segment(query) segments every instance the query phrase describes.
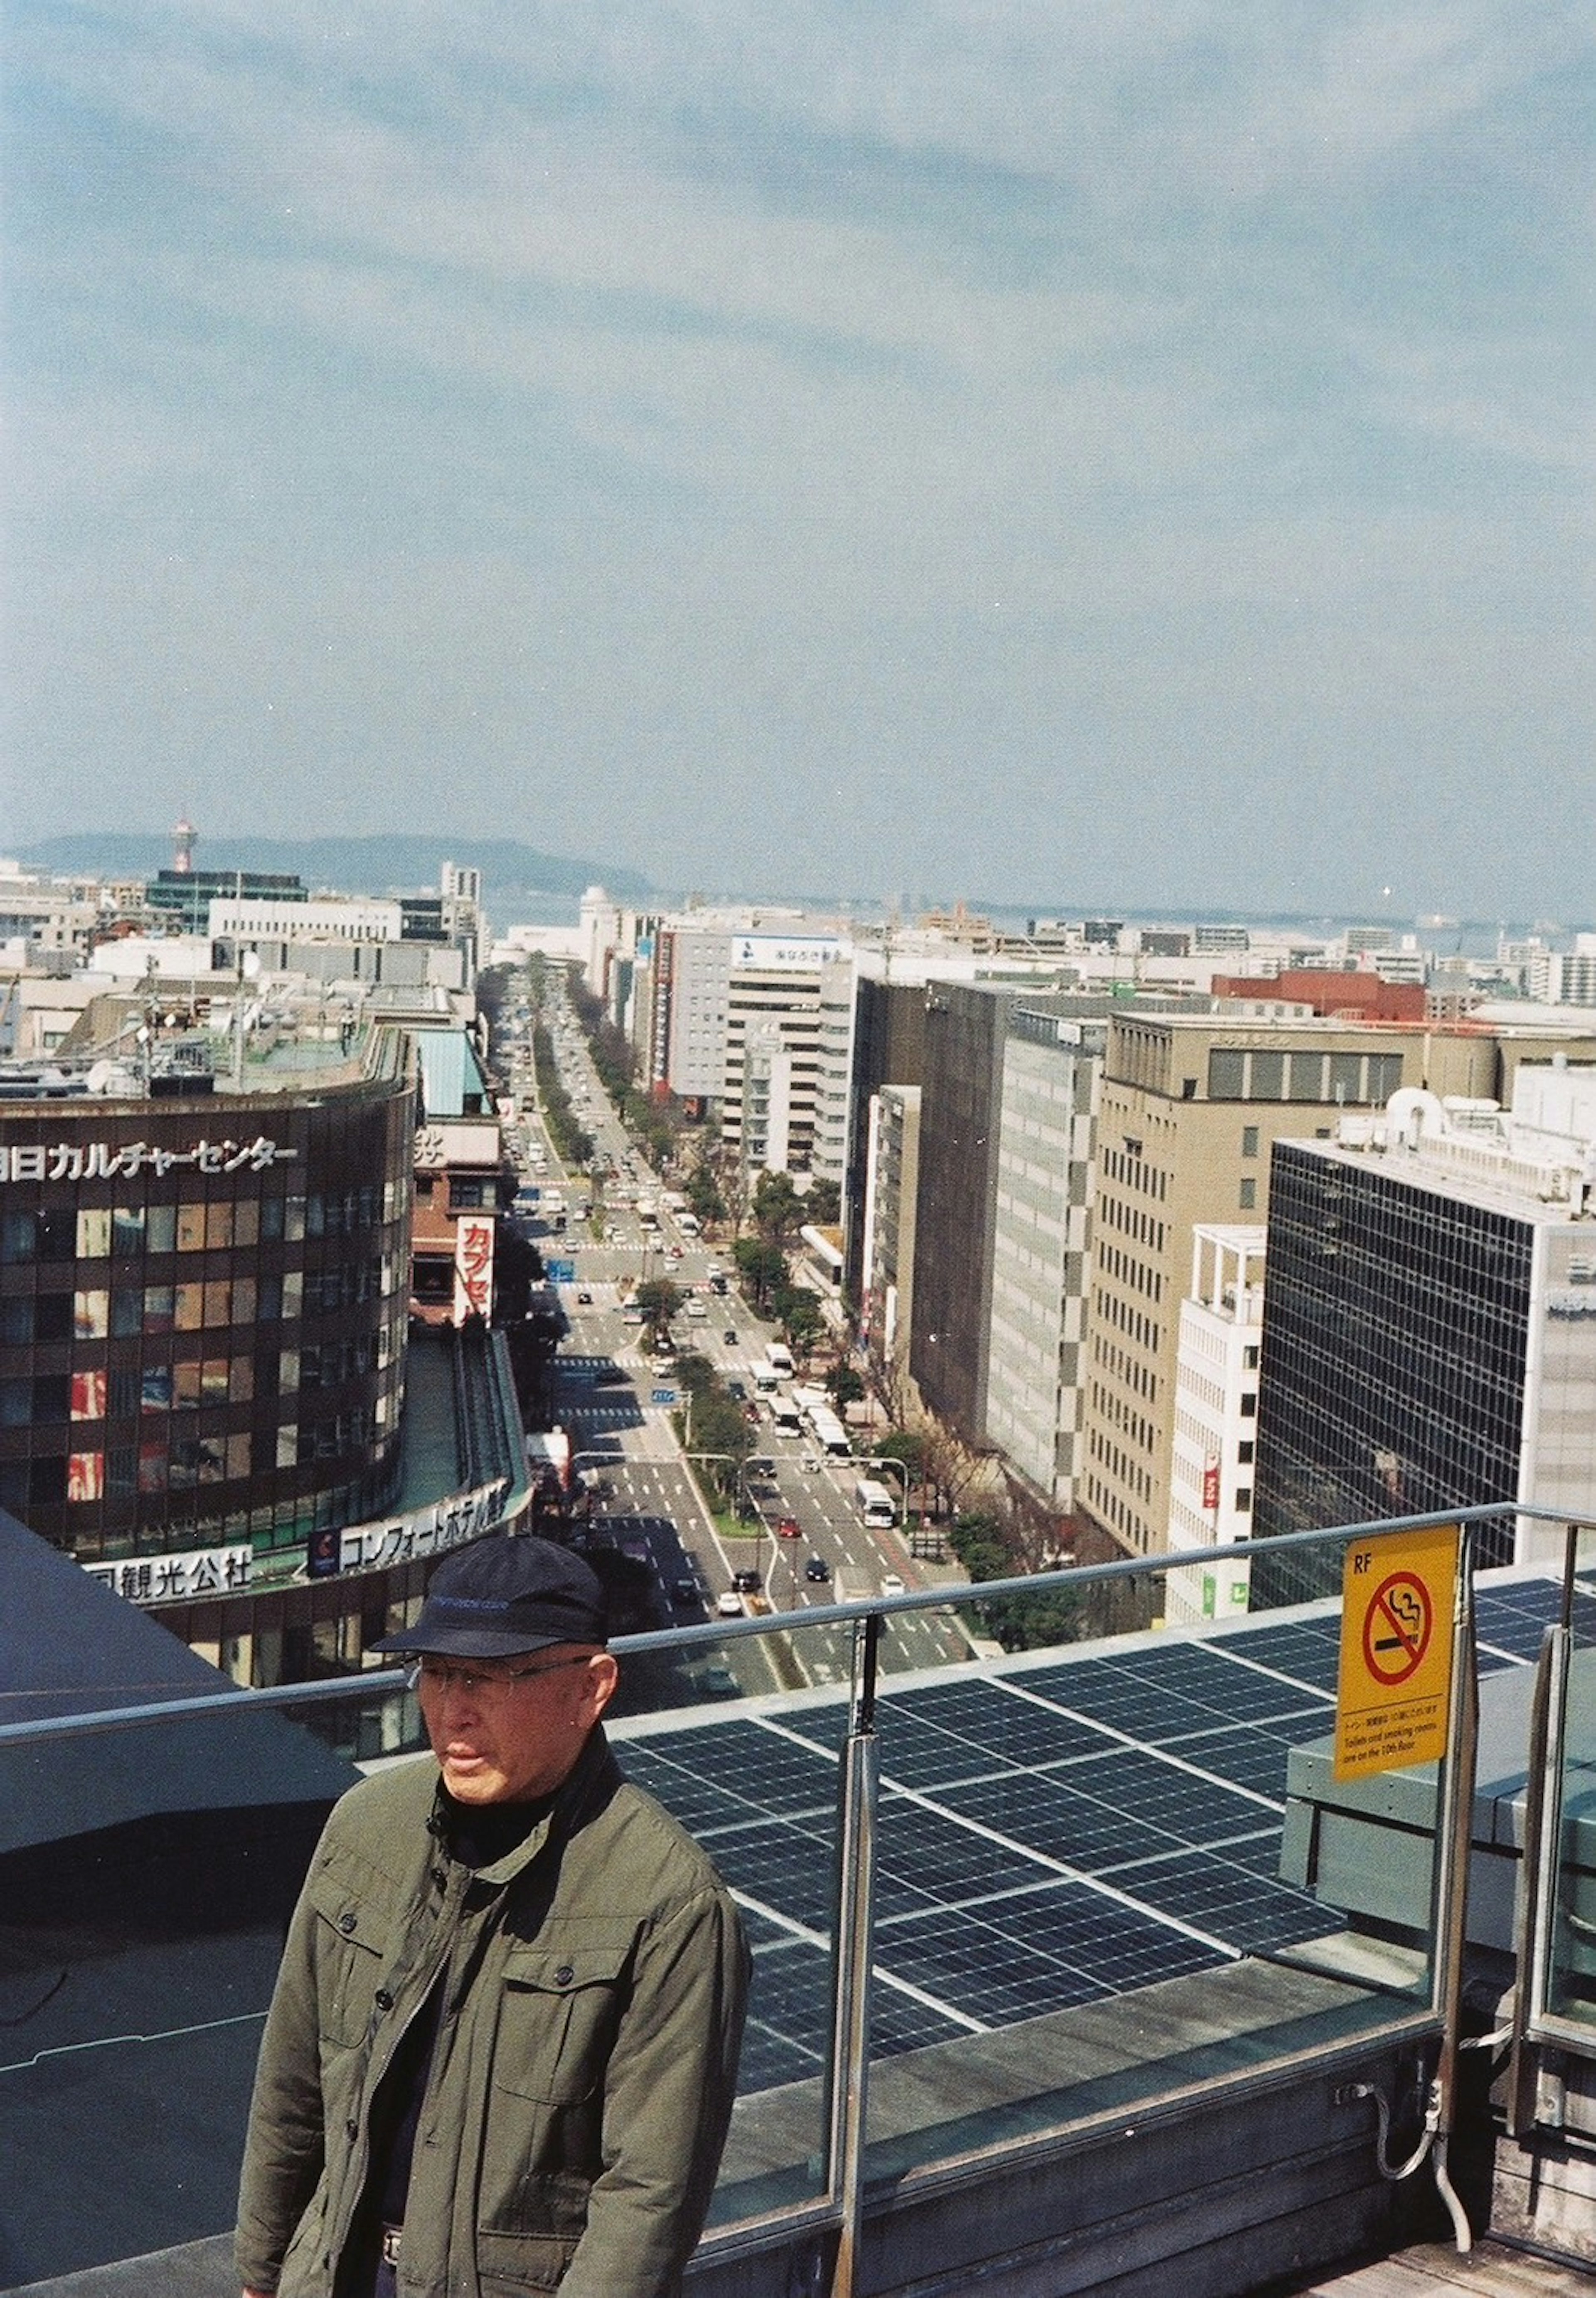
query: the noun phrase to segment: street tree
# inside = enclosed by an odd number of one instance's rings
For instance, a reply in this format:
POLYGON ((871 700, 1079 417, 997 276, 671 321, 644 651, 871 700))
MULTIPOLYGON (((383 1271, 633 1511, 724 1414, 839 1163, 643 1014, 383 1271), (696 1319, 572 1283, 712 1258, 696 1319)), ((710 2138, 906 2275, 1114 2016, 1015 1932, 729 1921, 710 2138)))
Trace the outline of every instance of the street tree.
POLYGON ((670 1278, 651 1278, 639 1284, 634 1298, 651 1338, 657 1342, 667 1335, 672 1323, 682 1305, 682 1294, 670 1278))
POLYGON ((726 1215, 726 1204, 711 1166, 701 1160, 692 1170, 684 1182, 683 1192, 690 1210, 700 1223, 706 1226, 724 1219, 726 1215))
POLYGON ((842 1359, 834 1366, 827 1376, 826 1385, 832 1399, 834 1409, 840 1414, 848 1404, 864 1401, 866 1394, 865 1385, 860 1373, 853 1364, 842 1359))
POLYGON ((839 1183, 833 1179, 823 1178, 814 1180, 803 1200, 805 1219, 811 1223, 821 1226, 834 1226, 840 1219, 840 1190, 839 1183))
POLYGON ((746 1294, 750 1297, 756 1309, 763 1311, 778 1288, 786 1285, 788 1272, 785 1257, 774 1244, 757 1238, 739 1238, 732 1246, 732 1258, 746 1294))
POLYGON ((816 1297, 805 1288, 789 1285, 778 1288, 772 1302, 789 1346, 802 1369, 825 1333, 824 1317, 816 1297))
MULTIPOLYGON (((1082 1633, 1080 1598, 1071 1591, 1046 1590, 1033 1597, 1013 1596, 975 1603, 968 1608, 973 1624, 1011 1653, 1046 1648, 1076 1640, 1082 1633)), ((960 1515, 949 1535, 949 1545, 973 1583, 1022 1576, 1026 1567, 1014 1550, 1013 1514, 1001 1509, 960 1515)))
POLYGON ((795 1233, 805 1219, 804 1201, 798 1194, 789 1173, 766 1171, 760 1174, 754 1188, 752 1210, 755 1221, 762 1236, 780 1247, 795 1233))

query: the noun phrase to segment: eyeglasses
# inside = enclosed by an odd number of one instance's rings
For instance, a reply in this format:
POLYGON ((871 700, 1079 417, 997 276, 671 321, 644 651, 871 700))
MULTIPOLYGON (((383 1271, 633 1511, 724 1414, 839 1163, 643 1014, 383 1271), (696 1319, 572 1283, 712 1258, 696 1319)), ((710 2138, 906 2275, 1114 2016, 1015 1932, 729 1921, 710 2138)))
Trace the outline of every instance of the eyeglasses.
POLYGON ((478 1666, 460 1666, 428 1657, 414 1663, 407 1672, 407 1688, 413 1692, 424 1684, 429 1690, 442 1691, 455 1690, 471 1697, 507 1692, 514 1686, 575 1667, 588 1666, 593 1655, 584 1654, 521 1669, 488 1672, 478 1666))

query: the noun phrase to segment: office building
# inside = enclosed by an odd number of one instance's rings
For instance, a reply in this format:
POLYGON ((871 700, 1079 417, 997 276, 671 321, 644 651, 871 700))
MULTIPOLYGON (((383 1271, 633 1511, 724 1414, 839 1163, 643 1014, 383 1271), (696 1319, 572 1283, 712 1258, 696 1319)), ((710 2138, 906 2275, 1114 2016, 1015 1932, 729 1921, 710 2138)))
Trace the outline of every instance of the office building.
POLYGON ((1034 1496, 1062 1514, 1072 1513, 1081 1465, 1095 1115, 1105 1031, 1104 1024, 1066 1019, 1021 998, 1007 1015, 1000 1087, 989 1338, 981 1433, 1034 1496))
POLYGON ((1267 1218, 1270 1149, 1275 1139, 1331 1128, 1340 1110, 1379 1108, 1400 1086, 1429 1072, 1447 1077, 1447 1089, 1470 1092, 1499 1073, 1493 1040, 1314 1019, 1277 1020, 1165 1013, 1117 1017, 1109 1027, 1098 1128, 1083 1506, 1126 1549, 1145 1553, 1162 1548, 1170 1519, 1170 1477, 1180 1312, 1188 1285, 1194 1231, 1199 1223, 1256 1222, 1267 1218))
MULTIPOLYGON (((1596 1505, 1596 1082, 1589 1070, 1520 1066, 1509 1113, 1476 1104, 1448 1109, 1434 1095, 1404 1092, 1376 1117, 1340 1121, 1332 1139, 1284 1140, 1274 1151, 1261 1380, 1257 1533, 1507 1500, 1590 1514, 1596 1505)), ((1494 1533, 1493 1561, 1535 1560, 1547 1539, 1521 1526, 1494 1533)), ((1302 1591, 1308 1583, 1281 1558, 1268 1583, 1276 1597, 1302 1591)))
POLYGON ((415 1075, 402 1037, 368 1032, 343 1064, 273 1073, 269 1091, 228 1092, 207 1062, 184 1063, 179 1042, 146 1094, 131 1076, 104 1065, 109 1090, 42 1101, 0 1099, 0 1503, 83 1564, 131 1560, 180 1593, 203 1553, 225 1574, 253 1552, 304 1556, 310 1536, 379 1511, 394 1492, 405 1380, 415 1075))
MULTIPOLYGON (((1194 1232, 1190 1290, 1180 1303, 1167 1546, 1172 1552, 1230 1545, 1253 1537, 1266 1229, 1259 1226, 1198 1224, 1194 1232)), ((1165 1614, 1178 1624, 1244 1615, 1249 1608, 1250 1564, 1233 1558, 1169 1575, 1165 1586, 1165 1614)))
POLYGON ((860 1335, 881 1366, 898 1368, 906 1376, 913 1307, 922 1089, 917 1086, 884 1085, 870 1104, 865 1186, 862 1196, 865 1244, 859 1277, 860 1335))
POLYGON ((825 969, 841 952, 835 937, 740 933, 732 936, 727 988, 724 1089, 721 1103, 721 1135, 748 1173, 763 1170, 807 1175, 814 1170, 820 1063, 822 985, 825 969))

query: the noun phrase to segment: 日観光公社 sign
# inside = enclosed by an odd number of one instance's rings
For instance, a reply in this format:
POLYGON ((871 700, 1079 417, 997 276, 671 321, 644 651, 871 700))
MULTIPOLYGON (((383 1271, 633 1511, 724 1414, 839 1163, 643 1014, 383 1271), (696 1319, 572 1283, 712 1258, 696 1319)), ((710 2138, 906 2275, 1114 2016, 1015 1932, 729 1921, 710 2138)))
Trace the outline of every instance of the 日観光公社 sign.
POLYGON ((206 1597, 246 1592, 251 1585, 252 1550, 247 1543, 82 1566, 88 1575, 126 1600, 144 1607, 206 1597))

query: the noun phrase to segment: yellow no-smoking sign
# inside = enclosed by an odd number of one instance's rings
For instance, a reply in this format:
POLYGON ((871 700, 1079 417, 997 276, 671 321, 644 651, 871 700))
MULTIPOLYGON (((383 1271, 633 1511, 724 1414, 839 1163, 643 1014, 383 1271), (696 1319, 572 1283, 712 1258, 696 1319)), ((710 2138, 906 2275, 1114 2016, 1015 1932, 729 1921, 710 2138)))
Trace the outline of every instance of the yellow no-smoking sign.
POLYGON ((1446 1753, 1452 1661, 1453 1612, 1460 1537, 1456 1525, 1429 1531, 1377 1537, 1351 1545, 1345 1558, 1334 1773, 1343 1780, 1438 1759, 1446 1753))

